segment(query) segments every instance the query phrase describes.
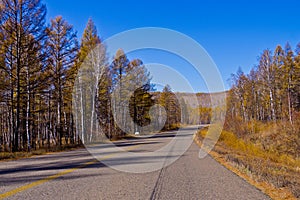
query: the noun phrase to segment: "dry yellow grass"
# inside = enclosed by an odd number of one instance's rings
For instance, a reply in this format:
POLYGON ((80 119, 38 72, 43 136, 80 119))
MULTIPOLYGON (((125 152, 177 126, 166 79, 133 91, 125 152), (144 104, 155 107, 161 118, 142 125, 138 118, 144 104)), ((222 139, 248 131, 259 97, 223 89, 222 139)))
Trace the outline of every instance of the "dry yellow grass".
POLYGON ((34 156, 47 154, 51 154, 57 152, 68 151, 80 148, 82 148, 82 146, 80 145, 68 145, 70 146, 65 146, 62 148, 51 148, 50 150, 43 148, 37 150, 33 150, 30 152, 0 152, 0 162, 3 161, 15 160, 23 158, 28 158, 34 156))
MULTIPOLYGON (((224 166, 242 178, 268 195, 273 199, 278 200, 295 200, 296 198, 292 192, 296 194, 299 192, 297 188, 294 192, 291 184, 283 187, 277 187, 273 182, 276 178, 276 176, 285 177, 283 181, 296 181, 294 180, 284 180, 292 177, 299 176, 298 170, 300 166, 299 160, 295 160, 287 155, 277 156, 279 155, 274 155, 261 149, 257 146, 253 144, 244 142, 243 140, 239 139, 233 134, 229 132, 223 131, 218 142, 213 151, 208 153, 224 166), (264 177, 269 176, 271 177, 264 177)), ((207 136, 207 129, 202 129, 195 138, 195 142, 201 147, 203 137, 207 136)), ((282 180, 279 177, 278 180, 282 180)))

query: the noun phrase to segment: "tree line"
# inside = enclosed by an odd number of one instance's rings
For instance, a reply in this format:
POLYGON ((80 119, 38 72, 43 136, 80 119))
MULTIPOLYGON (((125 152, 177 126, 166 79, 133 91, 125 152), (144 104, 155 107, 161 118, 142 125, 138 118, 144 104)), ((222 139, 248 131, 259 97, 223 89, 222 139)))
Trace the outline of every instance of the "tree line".
POLYGON ((224 129, 235 133, 238 137, 261 146, 265 150, 281 155, 282 154, 289 155, 298 158, 300 150, 300 66, 300 43, 295 50, 292 50, 291 46, 287 43, 284 49, 279 44, 273 52, 268 49, 263 51, 258 60, 258 65, 251 69, 249 74, 244 74, 240 68, 237 73, 232 76, 232 88, 228 91, 227 114, 224 129))
POLYGON ((169 86, 166 86, 163 92, 155 92, 155 86, 150 84, 151 76, 140 59, 129 60, 122 49, 118 50, 110 64, 105 46, 99 36, 93 21, 89 19, 80 41, 74 28, 61 15, 51 19, 50 24, 46 24, 46 6, 39 0, 0 0, 0 7, 0 134, 0 151, 31 151, 31 149, 60 147, 86 143, 96 141, 104 137, 112 139, 124 136, 128 130, 132 132, 141 132, 153 128, 162 126, 166 129, 174 128, 181 120, 181 112, 179 104, 169 86), (165 124, 161 125, 164 119, 153 121, 151 116, 163 111, 166 111, 165 124), (150 109, 155 104, 162 105, 156 109, 150 109), (132 85, 140 85, 133 90, 132 85))
POLYGON ((273 53, 268 49, 263 51, 259 59, 258 65, 247 74, 243 73, 240 68, 237 73, 232 75, 232 88, 229 92, 228 109, 228 115, 234 118, 239 117, 244 121, 258 120, 261 121, 274 121, 274 122, 282 120, 287 121, 292 125, 299 118, 300 104, 300 44, 298 44, 296 51, 292 50, 291 46, 287 43, 284 49, 279 44, 273 53))

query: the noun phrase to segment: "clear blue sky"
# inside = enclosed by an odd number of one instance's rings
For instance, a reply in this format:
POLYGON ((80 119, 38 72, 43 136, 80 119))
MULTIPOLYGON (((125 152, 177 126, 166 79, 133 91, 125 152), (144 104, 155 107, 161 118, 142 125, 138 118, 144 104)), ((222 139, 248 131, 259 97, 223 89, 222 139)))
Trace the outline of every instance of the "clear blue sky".
MULTIPOLYGON (((85 1, 79 0, 44 0, 47 6, 48 12, 47 18, 49 19, 61 14, 69 23, 73 24, 78 33, 79 39, 89 17, 92 17, 97 27, 99 34, 102 39, 106 39, 115 34, 126 30, 141 27, 163 27, 179 31, 189 36, 197 41, 206 49, 217 65, 222 75, 227 89, 230 87, 227 81, 231 73, 235 73, 239 66, 247 73, 257 62, 257 58, 264 49, 269 48, 274 51, 276 45, 281 44, 283 47, 288 40, 294 49, 300 41, 300 17, 299 15, 300 1, 294 0, 276 1, 260 1, 256 0, 242 1, 218 1, 214 0, 198 1, 165 1, 161 0, 143 1, 89 0, 85 1)), ((191 81, 197 86, 194 86, 196 91, 205 91, 205 88, 197 78, 192 76, 192 72, 187 72, 186 76, 190 76, 191 81)), ((185 62, 178 62, 174 60, 163 64, 173 65, 177 69, 182 68, 185 62)), ((165 56, 159 55, 156 60, 150 56, 145 54, 143 58, 144 62, 158 61, 165 56)))

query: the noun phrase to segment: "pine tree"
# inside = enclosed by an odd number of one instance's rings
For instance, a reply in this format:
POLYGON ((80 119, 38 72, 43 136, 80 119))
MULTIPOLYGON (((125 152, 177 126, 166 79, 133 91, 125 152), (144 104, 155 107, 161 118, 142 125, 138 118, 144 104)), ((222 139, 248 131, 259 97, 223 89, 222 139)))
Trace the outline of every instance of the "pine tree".
POLYGON ((95 48, 101 43, 101 41, 98 35, 96 26, 92 20, 93 19, 89 19, 87 24, 84 30, 83 35, 81 39, 81 44, 78 57, 80 63, 82 63, 91 51, 95 48))
POLYGON ((65 137, 64 131, 65 132, 63 124, 63 117, 65 110, 64 91, 67 89, 66 86, 67 71, 73 66, 76 58, 76 54, 78 47, 76 32, 74 31, 72 26, 67 23, 60 15, 54 19, 51 20, 51 25, 46 30, 48 38, 46 45, 47 45, 47 50, 49 53, 48 64, 49 62, 49 70, 53 78, 53 85, 49 86, 49 90, 53 90, 52 94, 53 94, 55 99, 56 105, 56 121, 55 132, 58 137, 59 145, 62 145, 62 139, 64 135, 65 137))
POLYGON ((166 122, 164 128, 166 130, 170 130, 176 128, 178 128, 178 124, 180 123, 181 119, 181 113, 179 103, 174 93, 172 93, 172 90, 170 86, 168 85, 166 85, 163 89, 163 90, 159 99, 159 104, 165 108, 167 116, 166 122))
POLYGON ((286 113, 285 112, 286 110, 285 105, 287 105, 286 100, 286 91, 283 89, 285 84, 285 80, 284 63, 285 55, 284 51, 280 45, 278 45, 275 50, 274 53, 272 60, 273 60, 273 64, 275 72, 274 79, 275 79, 274 84, 275 91, 274 92, 274 96, 275 110, 277 118, 278 119, 285 117, 286 113))
POLYGON ((0 41, 0 45, 6 58, 4 67, 10 82, 10 92, 11 122, 11 129, 13 132, 13 151, 18 151, 20 142, 21 140, 25 141, 24 135, 24 131, 21 126, 24 119, 22 116, 22 100, 24 95, 22 91, 28 82, 22 81, 23 72, 27 70, 28 72, 28 63, 26 59, 28 55, 27 52, 38 45, 44 39, 44 28, 46 12, 46 7, 42 4, 40 0, 14 1, 8 0, 1 0, 1 20, 0 31, 2 34, 3 40, 0 41))
POLYGON ((294 95, 294 104, 293 104, 295 108, 299 113, 300 109, 300 42, 297 46, 295 60, 295 65, 294 76, 295 76, 293 81, 294 89, 293 87, 294 95))
POLYGON ((134 90, 134 91, 130 98, 129 107, 130 111, 130 115, 133 120, 134 124, 133 131, 136 132, 141 132, 140 127, 148 126, 151 122, 149 112, 152 105, 153 107, 154 101, 150 93, 151 87, 150 80, 151 82, 150 74, 144 66, 142 61, 138 59, 135 59, 130 62, 130 66, 128 69, 126 77, 127 81, 126 82, 133 86, 140 86, 134 90))
POLYGON ((283 64, 281 70, 281 77, 282 83, 281 87, 287 99, 283 104, 288 106, 288 118, 291 124, 293 123, 293 112, 292 114, 293 105, 292 98, 293 84, 295 65, 293 52, 289 44, 287 43, 285 48, 284 55, 283 64))
POLYGON ((110 65, 110 69, 112 81, 112 111, 114 118, 114 126, 115 130, 114 132, 118 135, 123 135, 124 133, 124 129, 126 129, 127 122, 126 111, 127 113, 126 105, 126 101, 129 100, 128 95, 129 91, 126 85, 123 85, 126 83, 125 78, 126 74, 129 70, 130 66, 130 62, 122 49, 118 49, 115 56, 114 56, 112 64, 110 65))

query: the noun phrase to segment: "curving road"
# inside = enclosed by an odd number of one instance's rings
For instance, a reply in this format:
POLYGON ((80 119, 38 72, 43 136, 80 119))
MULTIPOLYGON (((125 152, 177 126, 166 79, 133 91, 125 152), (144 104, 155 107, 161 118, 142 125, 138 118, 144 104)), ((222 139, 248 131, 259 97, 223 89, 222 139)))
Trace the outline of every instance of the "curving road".
POLYGON ((198 127, 189 127, 180 131, 175 138, 176 132, 162 133, 150 138, 141 138, 120 141, 116 143, 120 150, 109 144, 103 144, 90 147, 90 151, 101 161, 96 160, 88 151, 84 149, 34 157, 27 159, 21 159, 16 161, 0 162, 0 199, 115 199, 203 199, 207 200, 228 199, 234 200, 238 199, 257 200, 270 198, 222 166, 209 156, 203 159, 198 159, 199 147, 193 143, 173 164, 167 165, 180 154, 186 143, 172 143, 176 137, 186 141, 192 140, 192 136, 198 127), (115 169, 140 172, 144 169, 149 172, 141 173, 134 173, 122 172, 115 169), (165 166, 161 169, 151 172, 152 169, 160 165, 165 166), (167 144, 171 144, 169 148, 163 149, 167 144), (109 168, 104 164, 109 165, 116 169, 109 168), (153 152, 162 148, 161 152, 153 152), (121 152, 125 150, 132 153, 121 152))

